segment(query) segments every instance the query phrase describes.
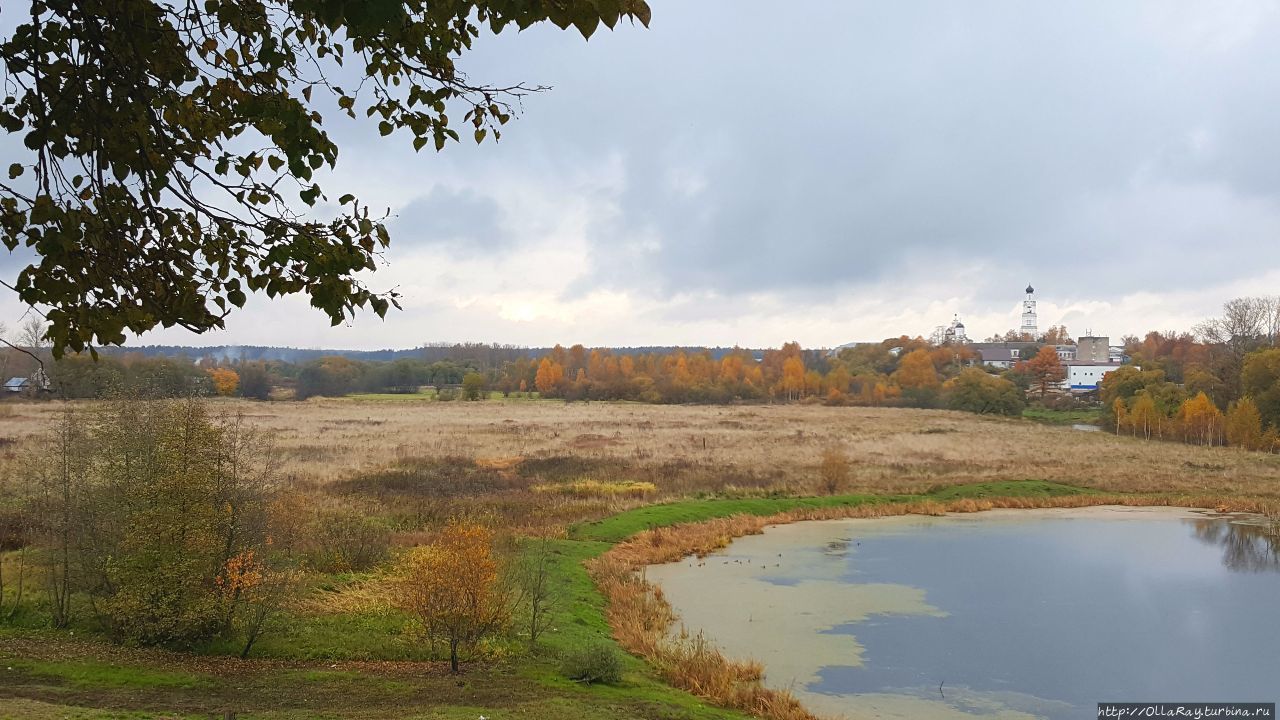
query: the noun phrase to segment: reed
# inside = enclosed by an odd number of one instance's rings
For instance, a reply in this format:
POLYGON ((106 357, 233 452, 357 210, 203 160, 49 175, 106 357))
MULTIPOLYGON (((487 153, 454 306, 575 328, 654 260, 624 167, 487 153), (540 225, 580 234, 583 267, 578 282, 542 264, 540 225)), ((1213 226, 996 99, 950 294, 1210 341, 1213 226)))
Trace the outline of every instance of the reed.
POLYGON ((604 482, 593 480, 578 481, 578 482, 536 485, 531 488, 534 492, 559 494, 587 498, 611 498, 618 497, 643 498, 653 495, 658 491, 656 485, 650 482, 625 481, 621 482, 604 482))

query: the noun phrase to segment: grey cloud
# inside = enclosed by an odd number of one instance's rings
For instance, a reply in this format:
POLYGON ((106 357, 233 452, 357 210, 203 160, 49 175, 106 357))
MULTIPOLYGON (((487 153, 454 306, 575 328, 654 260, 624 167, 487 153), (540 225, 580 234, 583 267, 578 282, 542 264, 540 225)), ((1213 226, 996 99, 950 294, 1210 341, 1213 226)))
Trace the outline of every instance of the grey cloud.
POLYGON ((510 237, 499 225, 501 208, 495 199, 472 191, 436 186, 428 194, 417 197, 395 212, 389 227, 396 248, 417 248, 437 246, 462 255, 479 255, 501 249, 510 244, 510 237))
POLYGON ((611 152, 621 152, 626 172, 619 213, 591 228, 596 275, 571 289, 576 294, 601 285, 666 294, 682 290, 734 293, 844 287, 892 279, 910 271, 907 261, 933 257, 936 273, 959 261, 978 261, 1001 271, 978 296, 1004 297, 1005 286, 1033 279, 1102 295, 1185 282, 1217 282, 1257 269, 1239 263, 1280 230, 1280 212, 1240 208, 1280 191, 1280 164, 1276 160, 1280 88, 1271 79, 1280 59, 1274 16, 1248 21, 1266 23, 1233 46, 1195 42, 1203 27, 1229 21, 1221 7, 1156 2, 1059 4, 913 2, 790 2, 783 14, 775 3, 723 2, 655 2, 653 28, 595 36, 584 49, 562 34, 538 30, 483 47, 479 74, 509 72, 514 56, 526 78, 555 85, 553 93, 535 98, 513 134, 516 155, 554 154, 588 166, 611 152), (704 190, 690 195, 668 181, 673 170, 702 177, 704 190), (631 245, 651 236, 660 239, 658 250, 637 255, 631 245))
MULTIPOLYGON (((653 0, 653 27, 602 30, 589 40, 546 26, 481 39, 460 64, 474 82, 548 84, 552 91, 531 96, 498 145, 452 145, 442 154, 411 152, 409 137, 380 138, 375 128, 331 114, 329 127, 343 152, 331 191, 359 191, 371 172, 413 177, 430 190, 395 210, 392 250, 438 249, 443 257, 513 250, 543 233, 483 180, 501 177, 503 188, 552 188, 569 209, 581 200, 600 210, 587 228, 592 272, 564 289, 569 297, 605 288, 658 297, 686 294, 693 299, 636 320, 659 325, 679 318, 739 317, 747 293, 772 293, 828 312, 835 292, 937 283, 966 268, 957 292, 983 313, 1011 306, 1028 280, 1055 302, 1116 299, 1123 293, 1209 286, 1279 269, 1280 198, 1280 42, 1280 18, 1266 2, 1222 4, 1149 0, 1030 3, 1014 0, 853 1, 653 0), (609 164, 619 158, 620 185, 585 186, 578 178, 609 164)), ((375 206, 397 201, 361 196, 375 206)))

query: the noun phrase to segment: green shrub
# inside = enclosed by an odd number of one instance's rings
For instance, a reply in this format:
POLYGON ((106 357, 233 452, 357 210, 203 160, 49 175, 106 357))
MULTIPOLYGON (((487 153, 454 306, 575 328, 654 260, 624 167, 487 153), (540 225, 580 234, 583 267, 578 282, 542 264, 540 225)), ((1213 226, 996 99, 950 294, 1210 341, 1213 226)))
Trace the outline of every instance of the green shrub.
POLYGON ((620 682, 622 675, 622 659, 618 652, 612 645, 601 642, 597 642, 571 651, 563 658, 562 673, 569 679, 587 684, 597 683, 614 684, 620 682))

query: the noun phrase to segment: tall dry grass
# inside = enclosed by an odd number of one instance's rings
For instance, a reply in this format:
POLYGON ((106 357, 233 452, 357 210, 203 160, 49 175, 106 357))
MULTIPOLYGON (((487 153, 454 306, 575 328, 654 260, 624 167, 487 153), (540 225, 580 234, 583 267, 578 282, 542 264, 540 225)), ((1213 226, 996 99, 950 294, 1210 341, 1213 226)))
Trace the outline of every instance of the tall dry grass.
MULTIPOLYGON (((1038 479, 1065 482, 1101 491, 1280 497, 1280 456, 1218 448, 1163 444, 1020 421, 933 410, 776 405, 726 406, 668 406, 540 401, 411 402, 335 399, 268 403, 218 398, 217 409, 244 414, 247 421, 274 434, 282 476, 314 511, 368 513, 388 518, 398 545, 413 545, 449 517, 489 514, 502 526, 535 535, 561 531, 568 523, 597 518, 646 503, 695 496, 744 497, 824 493, 821 463, 824 452, 846 458, 839 482, 841 492, 916 493, 936 487, 983 481, 1038 479)), ((52 421, 60 403, 6 402, 0 418, 0 484, 21 476, 21 455, 38 449, 38 439, 52 421)))
MULTIPOLYGON (((656 485, 655 499, 710 493, 719 495, 818 494, 823 450, 839 451, 849 460, 843 492, 913 493, 939 485, 1032 478, 1073 483, 1108 492, 1219 492, 1236 495, 1280 496, 1280 456, 1233 449, 1149 443, 1126 437, 939 410, 778 405, 724 406, 668 406, 540 401, 492 401, 475 403, 387 402, 340 399, 263 403, 228 399, 215 401, 226 410, 245 413, 248 422, 274 432, 284 474, 302 485, 321 487, 422 458, 465 457, 496 471, 510 470, 513 458, 522 458, 522 468, 534 467, 537 483, 592 479, 604 482, 648 482, 656 485), (578 476, 556 475, 556 466, 580 465, 578 476)), ((0 471, 48 425, 57 403, 5 403, 11 414, 0 416, 0 471)))

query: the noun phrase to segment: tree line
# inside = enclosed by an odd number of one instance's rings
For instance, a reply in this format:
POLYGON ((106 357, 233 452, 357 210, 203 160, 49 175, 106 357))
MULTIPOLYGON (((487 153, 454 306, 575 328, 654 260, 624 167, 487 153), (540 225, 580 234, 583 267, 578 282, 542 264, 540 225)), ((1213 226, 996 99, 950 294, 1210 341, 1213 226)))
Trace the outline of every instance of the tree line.
POLYGON ((1225 303, 1221 315, 1204 321, 1190 331, 1148 332, 1143 338, 1125 337, 1126 352, 1134 363, 1109 374, 1099 388, 1107 426, 1118 433, 1148 439, 1173 440, 1203 445, 1229 445, 1253 450, 1280 451, 1280 296, 1235 298, 1225 303))

